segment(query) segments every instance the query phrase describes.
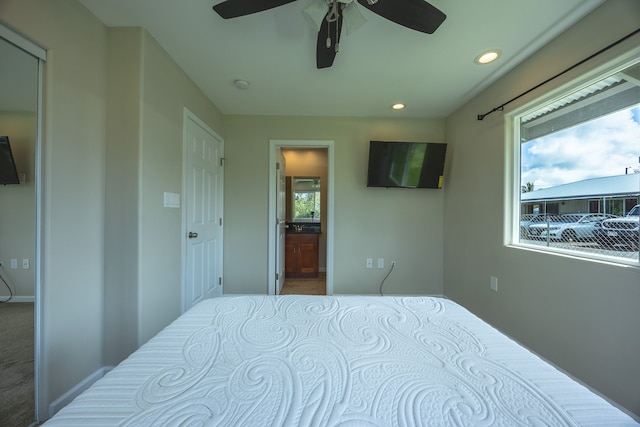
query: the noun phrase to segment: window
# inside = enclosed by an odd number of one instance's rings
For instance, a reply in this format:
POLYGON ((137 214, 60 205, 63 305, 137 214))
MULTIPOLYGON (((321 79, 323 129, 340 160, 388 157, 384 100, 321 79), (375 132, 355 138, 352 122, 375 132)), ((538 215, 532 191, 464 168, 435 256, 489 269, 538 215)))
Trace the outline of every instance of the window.
POLYGON ((320 178, 316 177, 311 177, 309 178, 294 178, 294 219, 300 219, 319 220, 321 212, 320 207, 321 198, 320 183, 320 178))
POLYGON ((639 248, 640 160, 640 61, 636 60, 570 91, 566 91, 550 101, 539 102, 513 118, 516 146, 514 192, 514 224, 511 241, 515 244, 557 253, 568 253, 589 258, 607 259, 640 266, 639 248))

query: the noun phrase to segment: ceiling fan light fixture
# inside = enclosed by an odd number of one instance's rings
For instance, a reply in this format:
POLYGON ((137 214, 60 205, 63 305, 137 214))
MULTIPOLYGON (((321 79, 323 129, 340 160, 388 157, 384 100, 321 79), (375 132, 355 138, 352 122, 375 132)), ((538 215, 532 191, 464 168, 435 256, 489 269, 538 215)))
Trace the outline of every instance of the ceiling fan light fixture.
POLYGON ((356 1, 346 4, 343 10, 343 16, 346 26, 347 36, 358 29, 367 22, 366 18, 363 16, 356 5, 356 1))
POLYGON ((481 65, 490 63, 494 61, 500 57, 502 53, 499 49, 491 49, 493 50, 486 51, 477 56, 474 60, 475 63, 481 65))
POLYGON ((329 6, 325 0, 312 0, 312 2, 302 11, 303 15, 310 19, 312 23, 316 26, 316 31, 320 30, 322 23, 325 17, 329 10, 329 6))

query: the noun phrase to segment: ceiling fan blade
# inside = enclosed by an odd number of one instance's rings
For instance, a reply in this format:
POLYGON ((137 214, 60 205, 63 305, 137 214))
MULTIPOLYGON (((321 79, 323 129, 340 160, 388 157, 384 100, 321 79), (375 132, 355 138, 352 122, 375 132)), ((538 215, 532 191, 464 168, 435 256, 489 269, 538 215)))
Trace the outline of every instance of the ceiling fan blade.
POLYGON ((316 57, 318 69, 327 68, 332 66, 338 50, 342 27, 343 19, 341 7, 336 7, 337 19, 331 23, 326 19, 332 12, 331 8, 323 20, 319 32, 318 30, 316 57))
POLYGON ((357 0, 362 6, 383 17, 402 26, 421 32, 431 34, 446 20, 446 15, 441 11, 424 0, 378 0, 375 4, 371 4, 366 0, 357 0))
POLYGON ((213 6, 213 10, 223 18, 228 19, 251 14, 281 6, 292 2, 296 0, 227 0, 213 6))

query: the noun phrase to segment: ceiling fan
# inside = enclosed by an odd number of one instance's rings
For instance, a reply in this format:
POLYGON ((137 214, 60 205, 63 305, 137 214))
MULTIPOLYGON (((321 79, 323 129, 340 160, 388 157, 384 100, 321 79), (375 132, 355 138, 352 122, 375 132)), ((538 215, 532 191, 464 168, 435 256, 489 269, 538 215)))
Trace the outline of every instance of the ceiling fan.
MULTIPOLYGON (((356 5, 356 0, 312 0, 311 4, 303 10, 313 21, 318 29, 316 60, 318 69, 332 67, 338 49, 344 19, 347 29, 347 33, 354 31, 366 22, 365 18, 361 15, 356 5)), ((402 26, 421 32, 432 34, 442 23, 447 18, 444 13, 424 0, 357 0, 362 6, 383 17, 402 26)), ((213 10, 223 18, 228 19, 260 12, 290 3, 297 0, 227 0, 213 6, 213 10)))

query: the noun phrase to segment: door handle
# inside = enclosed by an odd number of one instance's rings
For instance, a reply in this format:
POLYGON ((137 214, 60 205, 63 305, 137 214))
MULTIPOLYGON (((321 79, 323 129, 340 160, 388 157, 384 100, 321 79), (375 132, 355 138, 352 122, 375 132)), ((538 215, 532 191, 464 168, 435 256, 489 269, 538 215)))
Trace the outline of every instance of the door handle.
POLYGON ((191 238, 196 238, 198 237, 198 233, 194 232, 189 232, 188 234, 188 238, 193 239, 191 238))

